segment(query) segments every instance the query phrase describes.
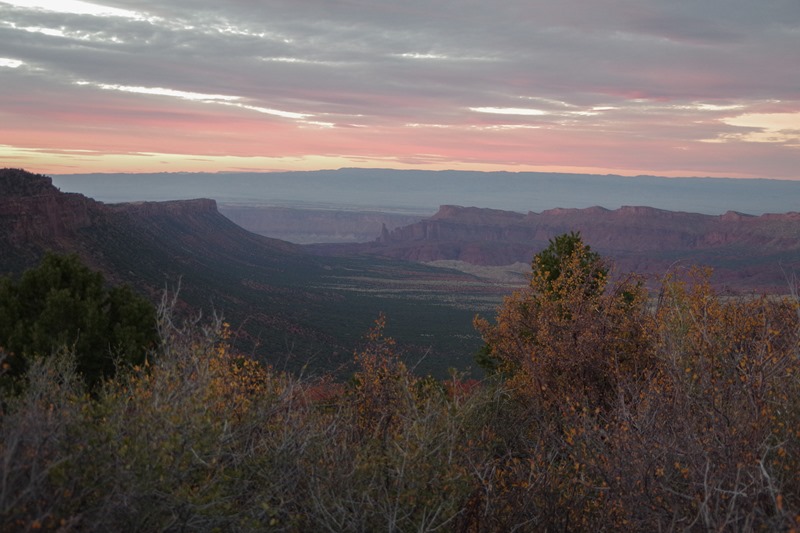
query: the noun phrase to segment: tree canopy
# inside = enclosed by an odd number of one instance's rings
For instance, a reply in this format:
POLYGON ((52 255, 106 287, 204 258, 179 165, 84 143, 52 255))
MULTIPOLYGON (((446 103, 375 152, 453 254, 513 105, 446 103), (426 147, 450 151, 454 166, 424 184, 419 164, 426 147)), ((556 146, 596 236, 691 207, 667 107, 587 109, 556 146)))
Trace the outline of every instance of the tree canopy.
POLYGON ((23 374, 33 356, 48 356, 61 349, 73 350, 76 354, 77 368, 91 388, 104 378, 113 375, 118 362, 137 364, 144 361, 147 351, 155 346, 158 339, 154 306, 127 286, 107 287, 102 274, 89 269, 74 255, 64 256, 48 253, 37 267, 28 270, 17 280, 7 277, 0 279, 0 347, 6 354, 7 373, 16 376, 23 374))
POLYGON ((560 405, 568 397, 584 399, 595 408, 607 405, 617 393, 617 384, 624 375, 638 372, 649 363, 650 357, 645 331, 649 318, 646 308, 646 292, 636 279, 628 279, 610 286, 607 268, 601 257, 582 241, 580 234, 572 232, 552 239, 549 246, 533 258, 530 286, 506 298, 493 325, 484 319, 476 319, 476 326, 487 343, 476 359, 487 371, 501 373, 535 395, 544 404, 560 405))
POLYGON ((574 277, 576 281, 583 284, 588 295, 601 291, 608 273, 608 269, 599 254, 591 250, 590 246, 584 243, 579 232, 572 232, 563 234, 549 240, 549 245, 535 256, 532 265, 534 281, 542 292, 548 293, 553 291, 554 285, 573 259, 575 260, 577 268, 568 273, 574 277))

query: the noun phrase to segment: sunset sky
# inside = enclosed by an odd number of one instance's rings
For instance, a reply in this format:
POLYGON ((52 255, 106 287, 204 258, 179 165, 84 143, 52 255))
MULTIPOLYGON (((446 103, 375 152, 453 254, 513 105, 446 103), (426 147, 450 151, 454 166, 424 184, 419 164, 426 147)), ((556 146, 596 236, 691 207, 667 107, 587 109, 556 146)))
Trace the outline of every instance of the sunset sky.
POLYGON ((0 0, 0 165, 44 173, 310 170, 349 167, 497 170, 800 179, 800 0, 259 0, 106 0, 96 3, 73 0, 0 0))

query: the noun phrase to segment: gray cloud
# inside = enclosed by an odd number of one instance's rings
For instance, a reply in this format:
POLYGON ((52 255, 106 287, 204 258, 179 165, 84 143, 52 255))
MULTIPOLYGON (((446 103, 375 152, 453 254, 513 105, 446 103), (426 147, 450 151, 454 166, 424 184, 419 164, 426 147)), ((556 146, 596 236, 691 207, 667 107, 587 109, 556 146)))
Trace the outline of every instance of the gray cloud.
POLYGON ((19 27, 55 28, 65 32, 65 37, 47 36, 5 27, 2 36, 11 55, 81 79, 92 75, 105 83, 186 86, 216 91, 228 83, 252 98, 268 94, 285 99, 292 90, 331 85, 331 92, 402 94, 419 89, 422 97, 447 90, 449 83, 465 91, 475 86, 475 99, 535 92, 554 97, 573 94, 624 94, 639 91, 646 97, 687 98, 739 97, 739 87, 781 98, 792 87, 775 87, 770 79, 785 80, 777 68, 798 43, 797 26, 787 26, 800 10, 776 1, 775 20, 769 19, 770 3, 739 3, 740 16, 719 18, 738 9, 710 10, 727 2, 607 2, 579 3, 572 10, 567 2, 437 2, 409 2, 396 7, 382 2, 261 2, 254 10, 252 2, 172 2, 108 2, 112 6, 141 11, 156 19, 148 21, 10 10, 4 18, 19 27), (753 81, 743 74, 773 69, 777 77, 759 76, 753 81), (765 40, 757 32, 770 32, 765 40), (658 78, 663 70, 671 77, 658 78))
POLYGON ((612 131, 638 130, 661 120, 662 136, 693 140, 726 132, 726 126, 709 119, 730 116, 730 110, 699 110, 690 107, 699 102, 752 106, 783 100, 794 111, 800 110, 800 73, 796 58, 800 45, 800 4, 795 0, 682 0, 668 3, 662 0, 543 1, 407 0, 403 2, 364 0, 287 0, 251 1, 167 0, 154 1, 110 0, 98 3, 139 13, 137 17, 79 15, 21 8, 0 1, 0 56, 24 62, 21 67, 0 69, 3 92, 0 104, 7 114, 20 107, 35 84, 42 109, 84 105, 87 97, 100 104, 123 105, 102 86, 148 87, 238 97, 243 105, 314 116, 315 120, 348 126, 417 124, 452 125, 474 120, 477 125, 548 125, 574 128, 603 126, 612 131), (549 113, 538 117, 498 115, 470 112, 470 108, 537 108, 549 113))

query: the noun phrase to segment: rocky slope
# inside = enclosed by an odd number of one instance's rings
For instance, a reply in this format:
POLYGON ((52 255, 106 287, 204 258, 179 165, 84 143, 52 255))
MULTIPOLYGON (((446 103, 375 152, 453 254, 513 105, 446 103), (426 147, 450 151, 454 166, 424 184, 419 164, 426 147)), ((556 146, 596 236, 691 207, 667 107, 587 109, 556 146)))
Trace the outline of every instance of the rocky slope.
POLYGON ((119 237, 121 243, 130 245, 131 255, 135 255, 134 246, 147 234, 152 241, 150 245, 165 241, 168 237, 192 239, 199 241, 209 238, 223 248, 226 243, 255 245, 263 250, 302 253, 299 248, 288 243, 251 234, 243 230, 219 214, 214 200, 204 199, 158 202, 140 202, 124 204, 105 204, 76 193, 63 193, 53 186, 50 177, 31 173, 18 169, 0 169, 0 273, 12 273, 35 264, 44 252, 76 253, 94 267, 104 271, 113 278, 123 276, 115 267, 114 262, 118 257, 105 253, 102 241, 119 237))
POLYGON ((75 235, 76 231, 91 225, 93 215, 99 204, 79 194, 64 194, 54 188, 49 177, 30 174, 18 169, 6 169, 0 175, 0 226, 3 230, 0 234, 0 238, 10 244, 18 245, 33 244, 37 242, 59 242, 64 241, 75 235))

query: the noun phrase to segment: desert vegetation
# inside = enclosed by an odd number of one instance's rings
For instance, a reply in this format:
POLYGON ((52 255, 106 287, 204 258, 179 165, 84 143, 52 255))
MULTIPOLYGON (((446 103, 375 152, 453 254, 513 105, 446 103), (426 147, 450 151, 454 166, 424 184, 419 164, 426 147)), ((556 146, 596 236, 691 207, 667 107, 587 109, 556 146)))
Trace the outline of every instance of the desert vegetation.
POLYGON ((228 326, 220 317, 178 319, 167 296, 158 309, 159 346, 144 350, 141 359, 118 360, 115 370, 92 384, 82 368, 77 344, 29 356, 25 369, 4 392, 0 422, 0 520, 9 530, 120 531, 789 531, 800 527, 800 312, 797 297, 722 297, 710 286, 708 272, 697 269, 668 276, 655 296, 635 277, 613 277, 604 261, 574 234, 558 237, 534 261, 528 286, 507 298, 493 319, 475 318, 485 344, 479 358, 488 376, 479 382, 454 372, 446 381, 416 374, 385 330, 387 317, 380 316, 353 357, 355 371, 349 379, 284 372, 234 352, 228 326))
MULTIPOLYGON (((81 263, 77 255, 62 256, 48 252, 37 267, 29 269, 16 281, 9 277, 0 278, 0 346, 6 351, 4 378, 12 378, 24 374, 34 356, 46 356, 61 350, 70 350, 74 355, 76 367, 90 388, 97 386, 103 378, 112 376, 120 363, 143 363, 148 349, 155 347, 159 340, 156 328, 156 314, 153 305, 126 285, 107 288, 102 274, 91 270, 81 263)), ((14 385, 8 380, 0 380, 0 387, 14 385)))

